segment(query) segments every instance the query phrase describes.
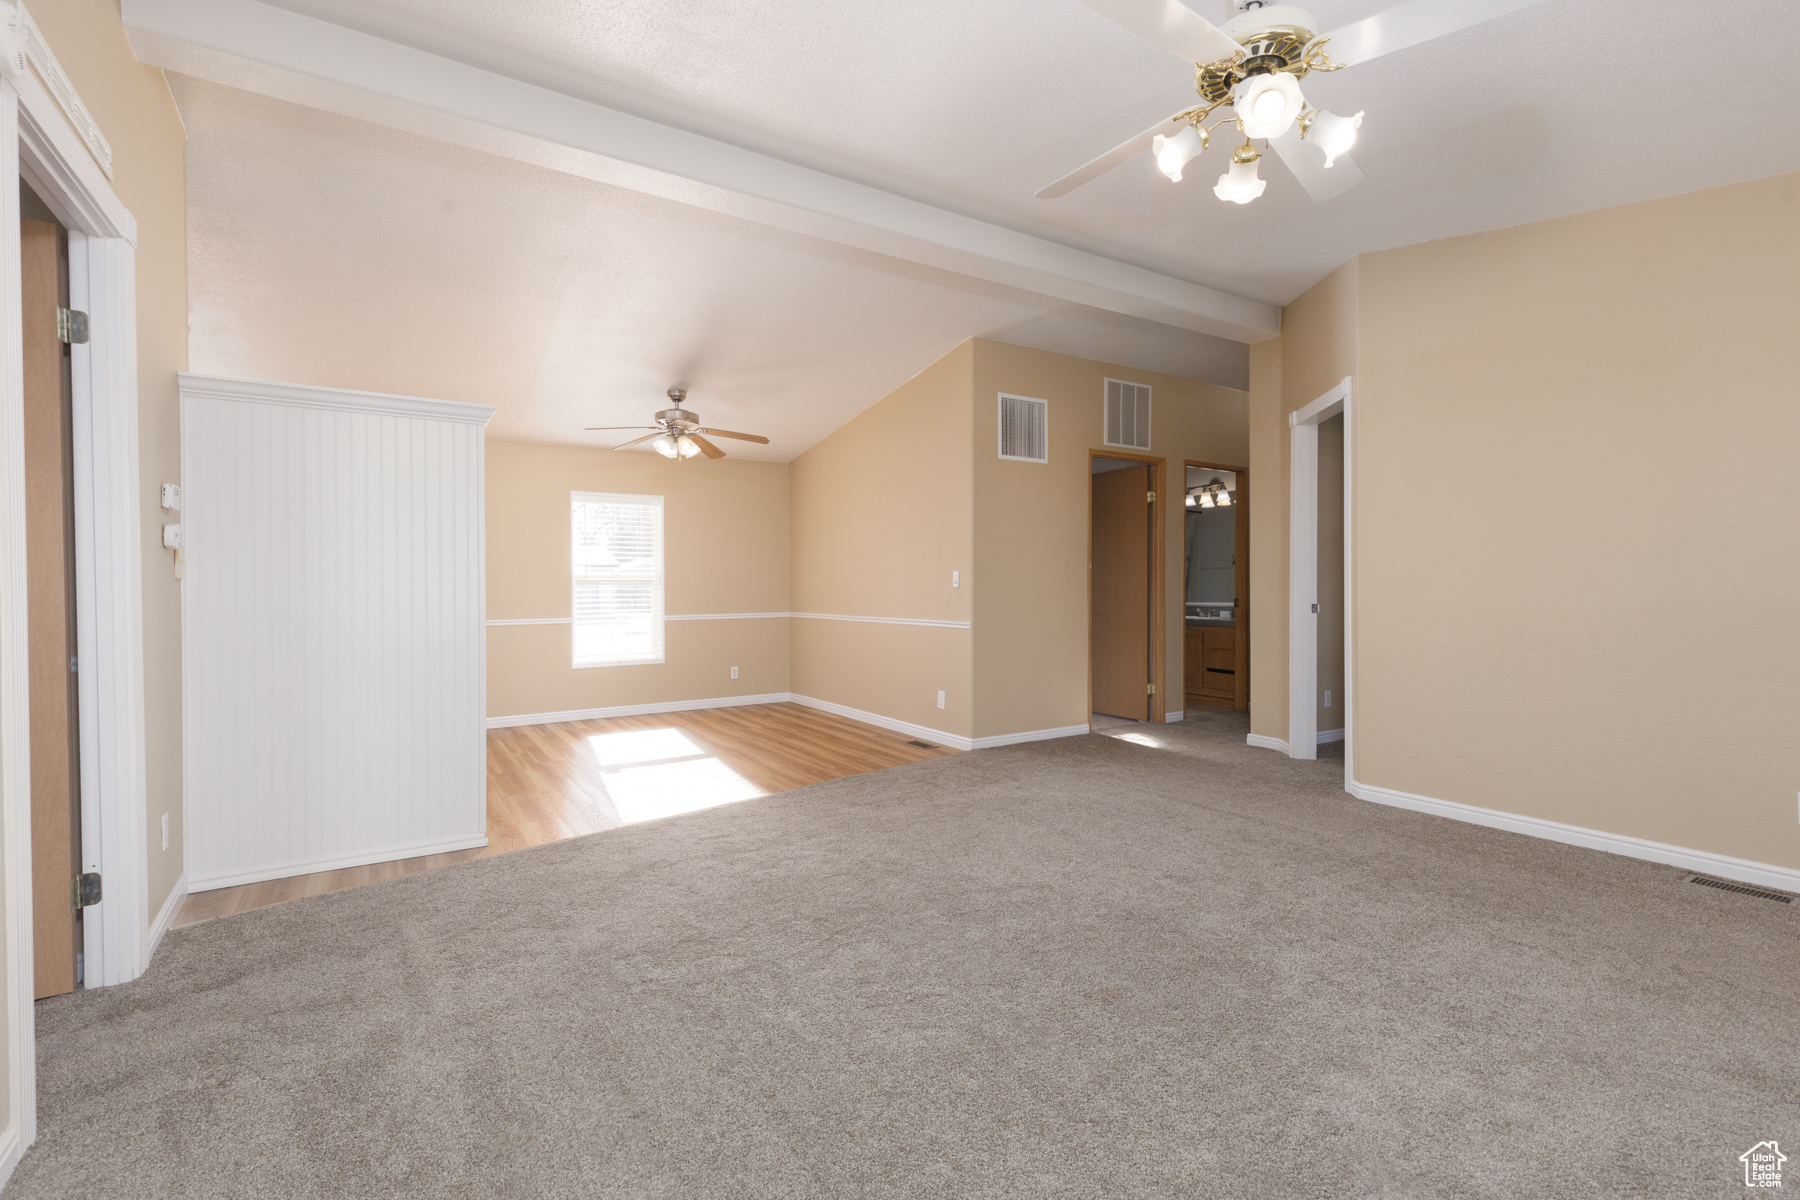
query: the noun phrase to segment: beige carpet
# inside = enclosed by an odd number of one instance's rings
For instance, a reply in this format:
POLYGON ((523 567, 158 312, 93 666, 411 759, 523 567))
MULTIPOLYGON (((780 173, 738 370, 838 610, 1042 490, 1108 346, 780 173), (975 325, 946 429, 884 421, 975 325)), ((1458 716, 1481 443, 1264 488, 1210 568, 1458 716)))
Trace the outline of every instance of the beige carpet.
POLYGON ((143 980, 39 1004, 41 1139, 20 1164, 7 1199, 94 1197, 1724 1197, 1744 1194, 1738 1154, 1775 1138, 1800 1162, 1800 908, 1693 887, 1678 871, 1359 802, 1341 792, 1341 760, 1304 764, 1242 746, 1242 717, 1209 713, 1182 727, 1122 727, 1159 747, 1098 735, 956 756, 198 924, 172 933, 143 980))

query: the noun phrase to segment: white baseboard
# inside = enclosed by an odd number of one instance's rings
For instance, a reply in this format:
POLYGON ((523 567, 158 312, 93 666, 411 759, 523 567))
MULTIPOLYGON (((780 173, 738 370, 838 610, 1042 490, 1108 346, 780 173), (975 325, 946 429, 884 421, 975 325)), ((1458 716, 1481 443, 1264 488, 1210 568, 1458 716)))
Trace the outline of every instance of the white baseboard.
POLYGON ((185 870, 174 885, 150 927, 147 949, 143 960, 146 965, 151 961, 164 936, 171 927, 189 893, 188 877, 185 870))
POLYGON ((1087 724, 1022 732, 1013 734, 997 735, 972 739, 972 749, 980 749, 1073 736, 1085 735, 1091 731, 1091 726, 1087 724))
POLYGON ((1345 735, 1344 729, 1318 731, 1316 735, 1316 744, 1322 745, 1343 740, 1345 735))
POLYGON ((1184 721, 1184 711, 1178 710, 1171 712, 1167 712, 1164 719, 1166 723, 1174 723, 1184 721))
POLYGON ((965 751, 975 748, 973 739, 824 700, 793 693, 785 697, 791 702, 942 745, 965 751))
POLYGON ((1246 742, 1251 746, 1275 750, 1285 754, 1289 754, 1289 747, 1286 740, 1252 733, 1247 735, 1246 742))
POLYGON ((1599 850, 1788 892, 1800 892, 1799 870, 1565 824, 1541 818, 1510 813, 1353 782, 1346 789, 1361 799, 1563 843, 1599 850))
MULTIPOLYGON (((0 1131, 0 1190, 5 1187, 19 1162, 25 1149, 22 1134, 22 1124, 17 1113, 10 1114, 5 1129, 0 1131)), ((34 1103, 34 1098, 25 1096, 24 1103, 34 1103)))
POLYGON ((485 719, 488 729, 662 713, 736 706, 787 702, 791 697, 786 692, 780 693, 712 698, 633 705, 492 717, 485 719))
POLYGON ((247 870, 193 878, 188 885, 188 892, 193 893, 276 879, 487 846, 488 838, 483 836, 436 842, 405 844, 352 855, 290 862, 247 870))

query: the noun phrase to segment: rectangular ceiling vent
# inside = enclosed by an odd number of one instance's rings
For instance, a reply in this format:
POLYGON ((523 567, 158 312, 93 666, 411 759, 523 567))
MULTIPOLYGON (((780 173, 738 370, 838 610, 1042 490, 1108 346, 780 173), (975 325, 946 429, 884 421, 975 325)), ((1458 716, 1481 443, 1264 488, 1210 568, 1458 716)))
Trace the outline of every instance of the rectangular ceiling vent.
POLYGON ((1108 378, 1105 382, 1104 445, 1146 450, 1151 449, 1151 387, 1108 378))
POLYGON ((999 394, 999 458, 1009 460, 1047 463, 1047 401, 1005 394, 999 394))

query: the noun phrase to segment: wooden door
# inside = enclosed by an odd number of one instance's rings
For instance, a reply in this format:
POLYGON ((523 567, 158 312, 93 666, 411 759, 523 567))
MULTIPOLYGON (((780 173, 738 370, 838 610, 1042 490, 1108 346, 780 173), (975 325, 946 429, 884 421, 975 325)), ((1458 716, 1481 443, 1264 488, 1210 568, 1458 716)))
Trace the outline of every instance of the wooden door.
POLYGON ((1092 475, 1092 552, 1090 656, 1092 703, 1096 712, 1139 720, 1151 719, 1151 612, 1152 518, 1150 466, 1144 464, 1092 475))
POLYGON ((74 656, 71 440, 67 355, 58 333, 57 309, 66 302, 66 250, 61 229, 48 221, 21 221, 24 397, 23 417, 28 608, 32 873, 35 995, 39 998, 74 991, 77 929, 72 883, 78 873, 79 847, 74 656))

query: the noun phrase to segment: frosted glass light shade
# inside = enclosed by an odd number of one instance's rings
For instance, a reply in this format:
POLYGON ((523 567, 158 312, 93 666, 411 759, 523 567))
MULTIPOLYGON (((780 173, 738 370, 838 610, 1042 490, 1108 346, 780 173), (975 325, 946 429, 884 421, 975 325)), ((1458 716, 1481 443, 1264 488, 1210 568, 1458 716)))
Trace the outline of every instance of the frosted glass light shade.
POLYGON ((1247 138, 1276 138, 1285 134, 1305 106, 1297 80, 1293 75, 1278 71, 1249 77, 1239 84, 1234 96, 1233 105, 1247 138))
POLYGON ((676 458, 679 452, 674 439, 665 433, 656 437, 650 444, 652 449, 666 458, 676 458))
POLYGON ((1364 114, 1360 112, 1347 118, 1321 110, 1306 127, 1305 139, 1318 147, 1325 154, 1325 167, 1331 167, 1338 156, 1347 152, 1355 142, 1364 114))
POLYGON ((1221 490, 1218 494, 1216 502, 1218 506, 1222 507, 1232 505, 1232 500, 1229 491, 1221 490))
POLYGON ((1173 136, 1156 135, 1153 139, 1153 150, 1159 170, 1173 182, 1181 182, 1183 166, 1205 148, 1207 139, 1193 125, 1189 125, 1173 136))
POLYGON ((1215 194, 1219 199, 1240 204, 1248 203, 1261 195, 1267 184, 1258 178, 1256 161, 1243 162, 1234 161, 1226 174, 1221 175, 1214 189, 1215 194))
POLYGON ((699 445, 686 436, 678 438, 676 443, 680 457, 684 459, 691 458, 700 453, 699 445))

